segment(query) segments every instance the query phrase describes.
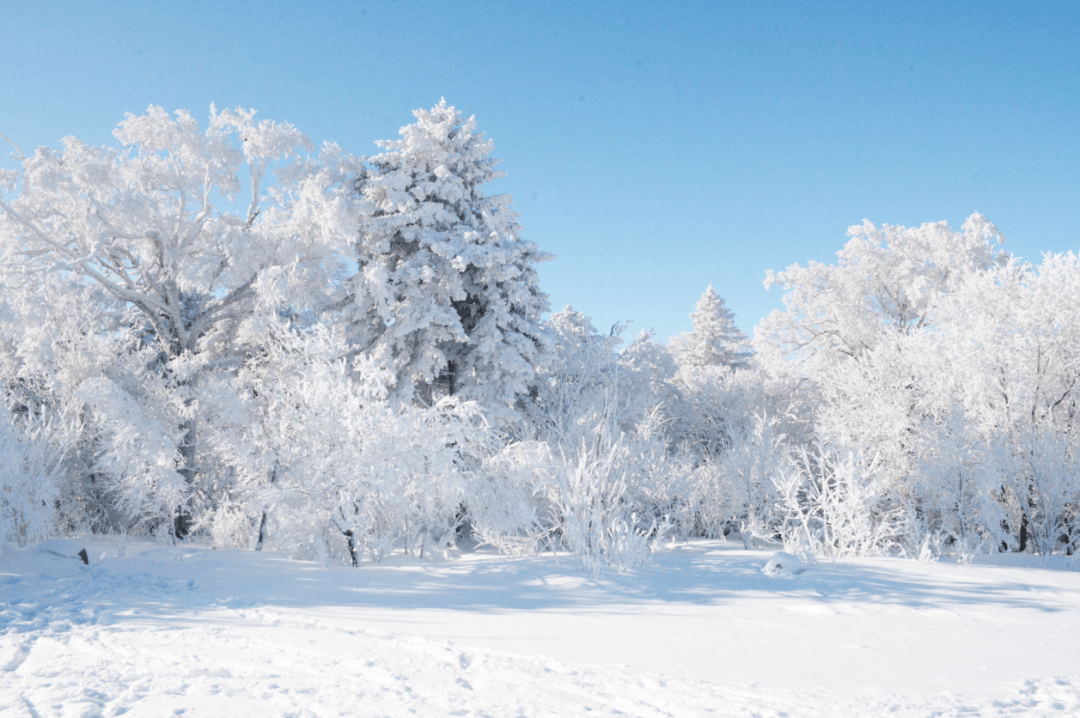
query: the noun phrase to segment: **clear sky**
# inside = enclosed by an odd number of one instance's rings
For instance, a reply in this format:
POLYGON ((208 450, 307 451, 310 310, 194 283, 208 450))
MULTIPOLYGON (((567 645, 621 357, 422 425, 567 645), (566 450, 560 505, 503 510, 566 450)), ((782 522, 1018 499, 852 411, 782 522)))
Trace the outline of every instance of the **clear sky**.
POLYGON ((591 316, 602 331, 618 320, 632 320, 631 331, 654 327, 660 340, 690 328, 688 314, 707 285, 717 288, 746 332, 781 302, 780 290, 761 287, 765 271, 811 260, 832 262, 848 227, 863 220, 908 225, 947 219, 956 228, 975 210, 983 213, 1010 237, 1006 249, 1036 262, 1043 251, 1080 250, 1080 2, 526 2, 363 2, 56 2, 0 0, 0 130, 29 150, 71 134, 94 144, 112 143, 110 132, 126 112, 141 113, 151 104, 187 109, 205 122, 209 105, 255 107, 262 117, 292 122, 317 143, 330 139, 355 154, 375 154, 374 140, 395 138, 416 107, 431 107, 444 96, 492 138, 507 175, 493 190, 512 194, 527 237, 559 258, 541 267, 541 281, 555 308, 569 304, 591 316))

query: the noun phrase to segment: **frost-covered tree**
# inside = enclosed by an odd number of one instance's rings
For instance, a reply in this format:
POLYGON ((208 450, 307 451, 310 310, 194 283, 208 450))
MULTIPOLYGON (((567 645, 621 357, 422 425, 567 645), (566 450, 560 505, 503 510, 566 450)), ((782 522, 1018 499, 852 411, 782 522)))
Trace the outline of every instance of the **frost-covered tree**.
POLYGON ((586 315, 568 306, 553 315, 546 325, 551 338, 551 359, 542 370, 535 398, 528 407, 529 424, 538 439, 564 444, 574 443, 601 423, 605 406, 617 399, 618 355, 615 350, 621 342, 622 325, 616 325, 608 335, 601 335, 586 315))
MULTIPOLYGON (((588 317, 568 307, 552 316, 547 325, 552 339, 551 357, 540 371, 537 392, 526 413, 529 439, 514 442, 486 463, 493 484, 513 482, 521 488, 500 522, 480 521, 477 527, 489 542, 518 549, 560 545, 581 557, 587 570, 597 573, 605 566, 632 567, 647 559, 651 543, 669 531, 684 512, 676 504, 690 493, 682 488, 687 469, 669 450, 664 411, 674 398, 674 362, 666 348, 652 341, 650 332, 644 332, 618 353, 624 324, 616 324, 606 335, 597 331, 588 317), (507 535, 506 526, 516 526, 516 534, 507 535)), ((502 494, 513 498, 514 490, 502 494)), ((488 517, 501 515, 488 510, 488 517)))
MULTIPOLYGON (((125 386, 136 396, 143 394, 137 377, 154 358, 154 352, 137 349, 138 341, 121 322, 110 321, 103 307, 111 304, 107 295, 98 288, 70 281, 55 273, 40 275, 41 284, 7 285, 0 297, 0 406, 24 436, 33 436, 37 447, 50 446, 59 460, 48 480, 54 483, 56 505, 51 507, 55 529, 91 528, 98 530, 126 528, 125 522, 114 509, 121 493, 116 482, 125 478, 96 471, 112 452, 101 425, 85 411, 82 385, 93 377, 108 377, 125 386)), ((136 514, 153 513, 152 501, 142 501, 136 514)), ((169 434, 175 436, 179 427, 178 418, 169 434)), ((142 492, 144 500, 154 492, 142 492)))
POLYGON ((755 333, 754 347, 759 359, 775 371, 783 371, 784 362, 802 376, 819 376, 845 357, 853 357, 878 345, 886 337, 910 333, 931 324, 933 304, 968 278, 1006 260, 991 242, 1004 242, 1004 235, 980 214, 973 214, 957 232, 942 221, 909 228, 884 224, 879 230, 869 220, 848 229, 849 241, 838 254, 839 262, 831 265, 811 262, 805 267, 794 265, 781 273, 767 272, 764 286, 781 285, 786 291, 783 310, 775 310, 763 320, 755 333))
POLYGON ((908 228, 885 225, 880 230, 868 221, 849 230, 850 239, 833 266, 816 263, 767 274, 766 285, 781 284, 786 288, 784 311, 776 310, 759 324, 754 343, 758 359, 771 373, 803 381, 800 391, 802 401, 812 408, 820 434, 854 443, 868 456, 883 459, 882 475, 894 483, 903 480, 911 471, 919 440, 918 426, 935 397, 919 379, 932 352, 927 351, 928 334, 935 328, 935 309, 966 283, 1004 260, 990 242, 1003 239, 1001 233, 981 215, 972 215, 957 233, 942 222, 908 228))
POLYGON ((940 550, 942 540, 950 541, 961 559, 968 560, 974 555, 989 552, 1009 538, 1002 527, 1007 526, 1005 509, 1000 501, 1002 476, 994 470, 993 449, 980 434, 974 422, 968 421, 961 406, 955 403, 942 417, 924 421, 925 439, 919 462, 915 492, 919 500, 917 504, 906 505, 906 522, 917 544, 932 550, 940 550))
MULTIPOLYGON (((967 484, 969 468, 929 470, 921 458, 936 450, 927 444, 929 436, 938 442, 944 434, 926 428, 942 425, 953 408, 940 381, 958 371, 948 360, 940 339, 949 331, 946 316, 955 298, 1007 262, 992 244, 1004 238, 981 214, 970 217, 959 232, 940 222, 913 228, 883 226, 880 230, 868 222, 849 229, 850 239, 834 265, 812 263, 767 276, 765 285, 780 284, 786 288, 784 311, 775 311, 758 326, 754 343, 757 359, 768 372, 798 383, 796 402, 804 415, 812 416, 820 447, 844 447, 840 458, 850 452, 873 470, 874 480, 851 495, 872 508, 884 532, 878 537, 918 556, 925 539, 944 525, 961 525, 937 509, 950 501, 941 499, 941 487, 950 485, 942 476, 961 476, 966 494, 955 498, 970 507, 975 500, 967 484)), ((825 493, 814 494, 826 507, 842 495, 827 491, 828 462, 804 461, 800 472, 825 493)), ((855 476, 845 459, 834 465, 834 476, 855 476)), ((819 507, 821 522, 844 513, 819 507)), ((965 542, 980 532, 965 524, 965 542)), ((833 456, 805 446, 807 456, 833 456)))
MULTIPOLYGON (((173 117, 153 106, 142 116, 129 115, 113 133, 120 147, 92 147, 74 138, 65 138, 62 152, 40 147, 31 157, 17 155, 20 169, 0 174, 0 272, 9 291, 33 291, 46 273, 55 272, 63 279, 59 286, 93 286, 103 295, 101 331, 127 333, 130 351, 149 351, 151 368, 164 382, 181 428, 176 464, 190 497, 202 475, 198 451, 200 377, 216 370, 235 369, 259 337, 261 314, 324 304, 334 299, 333 273, 340 267, 358 221, 351 189, 351 160, 334 146, 327 146, 316 160, 303 158, 311 143, 291 125, 255 120, 253 111, 215 111, 205 130, 184 110, 173 117), (233 212, 229 204, 241 189, 240 170, 246 171, 251 200, 245 211, 233 212), (278 181, 266 188, 266 171, 280 161, 278 181)), ((129 387, 93 380, 80 394, 88 405, 114 408, 126 405, 129 387)), ((187 532, 186 512, 180 511, 175 527, 178 534, 187 532)))
POLYGON ((298 330, 281 321, 269 324, 265 351, 242 370, 238 378, 243 410, 222 419, 235 425, 218 427, 218 435, 231 442, 225 451, 235 457, 236 481, 228 504, 220 505, 209 522, 219 542, 261 546, 265 541, 297 557, 339 557, 357 566, 365 554, 376 561, 400 548, 423 557, 440 553, 453 543, 463 518, 460 506, 467 500, 472 452, 483 452, 488 430, 474 405, 445 397, 435 407, 399 406, 385 400, 393 375, 362 354, 349 361, 341 358, 342 330, 319 326, 298 330))
POLYGON ((490 156, 493 144, 477 131, 474 118, 465 119, 444 101, 430 110, 416 110, 416 123, 401 129, 402 140, 379 142, 386 152, 372 158, 357 187, 365 203, 358 252, 360 272, 354 281, 354 321, 360 350, 377 356, 396 374, 395 396, 430 403, 441 394, 478 402, 498 417, 508 418, 520 399, 530 393, 547 344, 539 321, 548 301, 538 286, 535 264, 550 258, 522 236, 508 195, 485 195, 485 185, 501 176, 490 156))
POLYGON ((735 368, 745 367, 751 355, 748 338, 734 323, 734 315, 710 284, 696 304, 694 312, 690 314, 694 330, 673 338, 671 344, 680 366, 687 367, 721 366, 735 368))
POLYGON ((666 411, 676 402, 675 388, 672 382, 676 370, 673 358, 667 348, 653 341, 651 332, 643 331, 620 351, 625 323, 615 324, 606 335, 597 331, 589 317, 568 306, 545 322, 545 330, 550 338, 551 348, 545 364, 538 370, 537 389, 525 412, 527 428, 524 433, 555 444, 574 445, 583 437, 602 427, 616 436, 620 433, 633 434, 638 423, 657 410, 666 411))
POLYGON ((968 430, 993 451, 988 454, 987 471, 996 474, 998 497, 1008 514, 1009 542, 1018 549, 1048 553, 1056 550, 1059 538, 1073 551, 1077 543, 1076 515, 1080 497, 1076 458, 1080 453, 1080 293, 1080 261, 1075 254, 1048 254, 1037 267, 1014 260, 966 283, 937 309, 938 326, 928 353, 938 358, 935 372, 926 374, 933 394, 947 397, 963 409, 968 430))

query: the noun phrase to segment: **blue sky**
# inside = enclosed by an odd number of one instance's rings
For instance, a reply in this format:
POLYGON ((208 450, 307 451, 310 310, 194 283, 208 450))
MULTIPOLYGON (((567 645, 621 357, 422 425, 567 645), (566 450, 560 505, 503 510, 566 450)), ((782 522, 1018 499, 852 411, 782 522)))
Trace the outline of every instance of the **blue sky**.
POLYGON ((745 332, 781 302, 781 292, 762 288, 765 271, 811 260, 832 262, 848 227, 863 220, 908 225, 945 219, 956 227, 978 210, 1008 234, 1007 250, 1036 262, 1043 251, 1080 250, 1080 2, 790 3, 750 2, 250 2, 0 2, 0 130, 28 150, 71 134, 94 144, 112 143, 110 132, 126 112, 142 113, 150 103, 206 117, 209 105, 255 107, 263 117, 292 122, 317 143, 331 139, 356 154, 375 154, 375 139, 395 138, 414 110, 447 99, 491 137, 507 177, 492 188, 512 195, 527 237, 559 258, 541 267, 541 282, 556 309, 568 303, 591 316, 602 331, 618 320, 632 320, 631 331, 654 327, 660 340, 690 328, 688 312, 709 283, 725 298, 745 332))

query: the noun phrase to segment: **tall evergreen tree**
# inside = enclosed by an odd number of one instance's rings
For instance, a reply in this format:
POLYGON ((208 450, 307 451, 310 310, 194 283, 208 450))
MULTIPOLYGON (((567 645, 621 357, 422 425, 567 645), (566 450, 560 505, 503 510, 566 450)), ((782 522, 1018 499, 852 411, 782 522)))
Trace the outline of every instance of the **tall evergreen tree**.
POLYGON ((735 325, 733 313, 727 308, 724 301, 710 285, 699 300, 690 316, 694 328, 692 332, 681 334, 673 339, 672 346, 680 366, 689 367, 724 366, 731 367, 745 367, 751 355, 746 335, 735 325))
POLYGON ((417 122, 401 129, 401 140, 379 142, 386 152, 370 159, 368 169, 357 184, 367 207, 360 226, 359 265, 353 293, 362 351, 371 352, 396 374, 395 394, 402 399, 430 402, 446 394, 477 401, 498 416, 511 417, 515 404, 530 391, 547 344, 539 319, 547 307, 547 296, 539 290, 535 264, 551 258, 519 235, 520 229, 508 195, 486 196, 482 186, 502 176, 490 154, 494 144, 477 131, 474 117, 466 120, 443 100, 429 111, 416 110, 417 122))

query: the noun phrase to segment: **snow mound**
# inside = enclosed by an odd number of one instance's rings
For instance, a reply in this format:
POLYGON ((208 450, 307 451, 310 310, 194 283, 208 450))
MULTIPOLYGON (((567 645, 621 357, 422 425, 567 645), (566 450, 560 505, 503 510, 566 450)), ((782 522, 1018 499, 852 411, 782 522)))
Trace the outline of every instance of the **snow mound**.
POLYGON ((792 577, 803 572, 805 568, 801 560, 794 555, 786 552, 778 552, 773 555, 762 569, 762 573, 771 576, 777 576, 792 577))
POLYGON ((30 649, 25 645, 15 644, 11 645, 0 646, 0 671, 13 671, 19 667, 26 659, 29 655, 30 649))

